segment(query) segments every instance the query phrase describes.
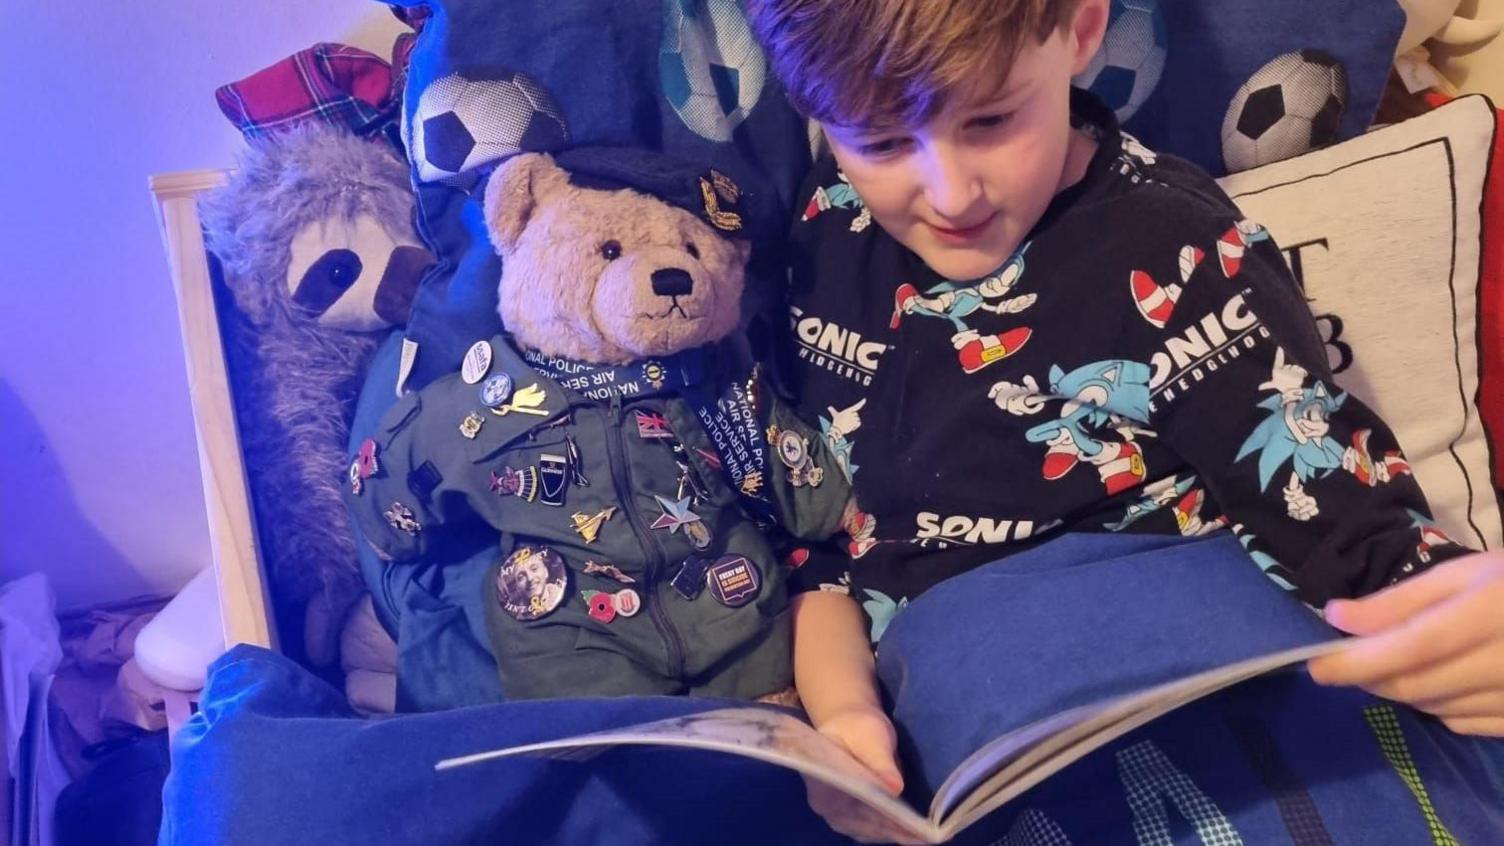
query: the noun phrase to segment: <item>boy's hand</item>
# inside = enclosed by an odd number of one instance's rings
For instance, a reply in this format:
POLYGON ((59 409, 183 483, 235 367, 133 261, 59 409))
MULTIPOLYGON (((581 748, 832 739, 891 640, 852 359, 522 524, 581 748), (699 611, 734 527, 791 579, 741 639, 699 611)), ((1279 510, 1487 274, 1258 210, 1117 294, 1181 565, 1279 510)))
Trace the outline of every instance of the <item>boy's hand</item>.
MULTIPOLYGON (((828 716, 817 728, 849 754, 848 758, 834 763, 851 775, 868 781, 895 797, 902 791, 903 780, 896 761, 896 733, 886 715, 878 708, 857 707, 828 716)), ((862 842, 916 844, 924 842, 862 803, 820 781, 805 778, 809 804, 836 831, 862 842)))
POLYGON ((896 731, 885 713, 876 708, 860 707, 848 709, 828 717, 817 727, 819 732, 839 744, 876 779, 889 794, 898 795, 903 789, 903 778, 896 761, 896 731))
POLYGON ((1345 652, 1311 660, 1309 667, 1314 680, 1326 685, 1357 685, 1372 693, 1411 705, 1439 717, 1452 730, 1466 734, 1504 736, 1504 607, 1504 553, 1479 553, 1448 561, 1419 576, 1361 600, 1335 600, 1326 606, 1326 620, 1337 627, 1363 639, 1345 652))

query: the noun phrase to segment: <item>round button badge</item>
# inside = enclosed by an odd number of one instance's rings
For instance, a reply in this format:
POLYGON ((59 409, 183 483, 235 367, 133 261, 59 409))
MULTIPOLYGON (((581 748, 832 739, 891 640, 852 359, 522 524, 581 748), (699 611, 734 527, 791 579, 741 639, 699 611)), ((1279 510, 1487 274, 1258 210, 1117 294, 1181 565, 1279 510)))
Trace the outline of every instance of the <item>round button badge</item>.
POLYGON ((562 602, 567 588, 568 571, 558 553, 546 547, 523 546, 516 549, 504 561, 498 571, 496 579, 497 599, 503 611, 518 621, 529 621, 539 619, 557 609, 562 602))
POLYGON ((490 369, 493 357, 493 352, 490 343, 486 341, 478 341, 469 348, 462 362, 461 374, 462 380, 467 384, 477 384, 486 376, 490 369))
POLYGON ((499 373, 486 379, 482 384, 480 390, 480 398, 483 404, 490 408, 498 408, 507 402, 513 392, 513 381, 509 374, 499 373))
POLYGON ((783 430, 778 437, 776 447, 781 460, 788 468, 797 468, 802 466, 807 456, 807 442, 797 431, 783 430))
POLYGON ((723 605, 734 608, 743 606, 754 599, 760 591, 762 577, 757 565, 744 556, 736 555, 726 555, 716 560, 707 574, 708 586, 715 600, 723 605))
POLYGON ((637 614, 641 607, 641 597, 635 590, 628 588, 617 591, 612 597, 612 604, 618 615, 629 618, 637 614))

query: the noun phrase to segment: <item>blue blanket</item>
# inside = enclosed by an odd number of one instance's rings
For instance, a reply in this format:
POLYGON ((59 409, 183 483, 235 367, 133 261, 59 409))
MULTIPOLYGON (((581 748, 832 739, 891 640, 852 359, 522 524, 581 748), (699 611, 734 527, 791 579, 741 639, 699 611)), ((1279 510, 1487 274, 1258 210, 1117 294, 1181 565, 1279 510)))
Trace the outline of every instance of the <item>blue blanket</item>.
POLYGON ((440 773, 433 766, 444 757, 680 715, 729 704, 723 701, 658 698, 521 702, 375 720, 358 720, 339 693, 286 658, 242 644, 215 663, 199 711, 174 740, 173 769, 164 793, 162 844, 371 844, 541 843, 686 844, 843 843, 806 808, 802 781, 789 771, 739 758, 658 749, 606 755, 586 765, 530 759, 507 760, 440 773))
MULTIPOLYGON (((172 772, 164 794, 163 844, 384 843, 843 843, 805 805, 802 782, 790 771, 731 756, 648 748, 613 751, 586 763, 517 758, 437 773, 432 766, 445 757, 664 718, 727 705, 725 701, 664 698, 525 701, 365 721, 354 716, 341 695, 285 658, 242 645, 214 664, 200 710, 174 741, 172 772)), ((1323 689, 1296 673, 1256 680, 1195 704, 1113 742, 1018 799, 966 834, 966 842, 1022 844, 1116 843, 1327 844, 1504 843, 1504 759, 1500 742, 1456 737, 1428 718, 1355 691, 1323 689)), ((1066 536, 1016 559, 981 568, 918 598, 895 617, 881 648, 878 667, 900 729, 915 806, 967 752, 1007 727, 1051 710, 1277 648, 1323 639, 1320 621, 1266 581, 1229 535, 1200 541, 1108 536, 1066 536)))

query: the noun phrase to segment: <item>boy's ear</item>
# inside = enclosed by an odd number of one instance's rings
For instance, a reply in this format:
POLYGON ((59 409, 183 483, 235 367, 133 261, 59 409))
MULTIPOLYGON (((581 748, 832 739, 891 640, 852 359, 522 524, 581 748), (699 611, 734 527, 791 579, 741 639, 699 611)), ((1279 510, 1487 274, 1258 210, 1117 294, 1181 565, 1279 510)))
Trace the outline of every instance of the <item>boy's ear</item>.
POLYGON ((1076 7, 1067 33, 1072 51, 1072 77, 1081 74, 1085 69, 1101 46, 1108 23, 1110 10, 1110 0, 1079 0, 1076 7))
POLYGON ((540 203, 547 194, 565 184, 568 178, 547 154, 525 153, 508 160, 493 172, 486 186, 483 204, 485 218, 496 252, 503 255, 513 250, 540 203))
POLYGON ((806 121, 806 129, 810 147, 811 157, 817 159, 831 152, 831 147, 823 125, 811 118, 806 121))

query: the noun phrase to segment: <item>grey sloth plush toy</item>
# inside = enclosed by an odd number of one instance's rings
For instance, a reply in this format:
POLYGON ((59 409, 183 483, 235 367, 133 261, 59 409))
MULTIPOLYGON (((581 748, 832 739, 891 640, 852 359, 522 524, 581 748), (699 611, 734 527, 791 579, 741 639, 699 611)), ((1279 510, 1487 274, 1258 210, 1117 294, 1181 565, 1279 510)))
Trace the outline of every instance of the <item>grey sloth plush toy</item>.
POLYGON ((208 198, 201 207, 209 249, 219 261, 235 307, 226 311, 223 329, 243 452, 261 546, 282 631, 302 631, 308 660, 320 667, 333 661, 343 620, 363 589, 352 530, 340 495, 350 419, 370 358, 392 327, 405 323, 420 278, 433 260, 413 231, 414 198, 406 167, 388 147, 324 125, 307 125, 253 142, 228 185, 208 198))

